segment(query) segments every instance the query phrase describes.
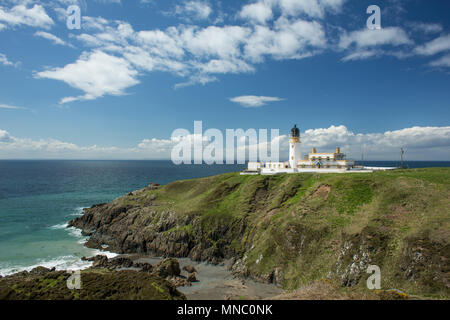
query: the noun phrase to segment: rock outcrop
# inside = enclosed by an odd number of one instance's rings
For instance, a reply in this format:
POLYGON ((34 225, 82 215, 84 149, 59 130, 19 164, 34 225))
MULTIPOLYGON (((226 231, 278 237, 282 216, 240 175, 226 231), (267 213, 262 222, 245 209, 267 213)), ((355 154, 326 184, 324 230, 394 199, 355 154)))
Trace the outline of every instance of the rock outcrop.
POLYGON ((184 300, 185 296, 177 290, 173 284, 155 275, 144 272, 128 270, 118 271, 111 271, 106 269, 94 268, 81 271, 80 276, 80 289, 69 289, 67 283, 71 274, 64 271, 58 271, 47 269, 43 267, 39 267, 29 272, 23 272, 6 277, 0 278, 0 300, 169 300, 184 300))

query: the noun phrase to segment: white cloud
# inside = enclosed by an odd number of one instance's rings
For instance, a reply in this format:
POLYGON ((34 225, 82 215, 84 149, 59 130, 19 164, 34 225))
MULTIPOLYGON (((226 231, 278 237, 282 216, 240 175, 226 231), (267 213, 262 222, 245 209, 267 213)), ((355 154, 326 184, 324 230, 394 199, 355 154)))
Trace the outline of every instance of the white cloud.
POLYGON ((345 2, 345 0, 266 0, 266 2, 270 3, 279 7, 284 15, 292 16, 305 15, 314 18, 323 18, 326 12, 334 13, 340 11, 340 10, 345 2))
POLYGON ((450 54, 448 54, 436 60, 429 63, 430 66, 435 67, 449 67, 450 69, 450 54))
POLYGON ((26 109, 26 108, 10 105, 4 104, 0 104, 0 109, 6 109, 13 110, 26 109))
MULTIPOLYGON (((343 7, 345 0, 258 0, 243 5, 237 15, 242 19, 252 21, 243 25, 212 25, 200 26, 190 23, 167 27, 166 29, 136 30, 127 22, 87 16, 83 16, 83 33, 73 34, 71 38, 93 51, 84 53, 78 60, 64 67, 45 70, 36 74, 38 78, 49 78, 64 81, 74 87, 84 91, 84 96, 64 98, 61 102, 98 98, 108 94, 118 95, 123 94, 125 89, 139 83, 138 76, 157 71, 169 72, 183 79, 176 84, 175 88, 218 81, 218 74, 254 73, 258 64, 270 58, 275 60, 302 59, 317 55, 326 50, 337 50, 346 52, 343 61, 358 60, 387 55, 403 58, 414 55, 409 46, 415 44, 405 31, 397 26, 374 31, 366 29, 350 32, 343 32, 336 45, 328 39, 330 28, 322 19, 327 13, 338 13, 343 7), (103 63, 106 70, 117 63, 121 65, 115 72, 102 72, 101 76, 89 80, 87 75, 70 75, 67 70, 85 70, 88 64, 96 66, 89 66, 89 71, 100 70, 103 63), (104 60, 94 58, 98 56, 98 52, 111 57, 104 60)), ((202 8, 199 14, 205 18, 211 18, 211 8, 210 1, 189 1, 178 4, 178 12, 193 13, 192 8, 202 8)), ((40 34, 57 44, 64 44, 64 40, 52 37, 50 33, 40 34)), ((420 28, 437 29, 436 25, 424 25, 420 28)))
POLYGON ((379 50, 359 50, 357 51, 352 53, 342 58, 342 61, 346 61, 363 60, 373 57, 379 56, 382 52, 379 50))
POLYGON ((272 19, 273 15, 271 6, 263 2, 258 2, 250 4, 244 6, 241 10, 239 14, 239 16, 243 19, 247 19, 251 21, 263 24, 265 24, 267 21, 272 19))
POLYGON ((254 62, 262 62, 264 56, 269 55, 276 59, 299 59, 313 55, 314 50, 322 49, 326 47, 327 40, 322 25, 314 20, 313 22, 302 20, 291 21, 284 18, 279 18, 276 23, 274 29, 259 25, 255 27, 255 30, 246 42, 244 50, 247 58, 254 62))
POLYGON ((307 130, 302 136, 302 151, 307 152, 314 147, 324 150, 334 150, 335 146, 340 146, 350 156, 358 159, 362 151, 367 159, 379 160, 398 159, 399 151, 402 146, 407 149, 407 159, 412 160, 448 160, 450 156, 450 127, 414 127, 380 133, 369 133, 365 134, 352 132, 344 126, 332 126, 328 128, 314 129, 307 130))
POLYGON ((170 56, 178 58, 182 58, 184 54, 184 50, 180 45, 176 38, 177 32, 174 28, 171 28, 166 32, 159 30, 140 31, 136 34, 136 38, 139 44, 143 46, 147 50, 151 53, 159 56, 166 57, 170 56))
MULTIPOLYGON (((406 148, 406 160, 448 160, 450 156, 450 127, 414 127, 380 133, 356 133, 341 125, 307 130, 301 134, 302 147, 302 153, 306 154, 314 147, 323 152, 334 150, 336 146, 340 146, 343 152, 347 154, 348 158, 359 158, 363 151, 366 159, 373 160, 394 160, 399 159, 400 147, 406 148)), ((136 146, 126 148, 93 146, 80 146, 75 144, 54 139, 44 139, 34 140, 14 137, 6 131, 0 129, 0 159, 7 159, 15 158, 32 159, 40 158, 45 159, 170 159, 171 149, 180 141, 179 137, 164 139, 153 138, 149 139, 144 139, 136 146)), ((288 135, 281 135, 279 139, 281 160, 286 157, 289 145, 288 135)), ((193 135, 191 134, 184 138, 193 141, 193 135)), ((207 144, 207 140, 204 136, 203 145, 207 144)))
POLYGON ((181 30, 180 39, 184 48, 191 53, 198 57, 216 57, 225 58, 236 57, 240 55, 240 47, 246 40, 250 33, 250 29, 238 26, 223 26, 225 27, 208 26, 208 27, 201 29, 193 27, 189 27, 181 30))
POLYGON ((339 46, 342 49, 346 49, 354 45, 359 48, 365 48, 370 47, 387 45, 396 46, 413 44, 413 42, 408 36, 404 30, 398 27, 387 27, 379 30, 375 30, 365 29, 343 34, 340 39, 339 46))
POLYGON ((189 1, 183 1, 183 5, 176 5, 175 10, 175 14, 179 15, 179 16, 192 18, 200 20, 206 19, 211 15, 212 11, 210 4, 206 1, 194 0, 189 1))
POLYGON ((132 68, 128 61, 122 58, 107 54, 101 51, 96 51, 89 53, 84 53, 74 64, 69 64, 62 68, 56 68, 36 73, 35 78, 45 78, 63 81, 73 87, 84 91, 85 95, 76 97, 67 97, 62 99, 61 103, 65 103, 80 100, 89 100, 108 95, 123 95, 126 88, 135 85, 140 82, 136 79, 138 72, 132 68))
POLYGON ((231 102, 237 103, 245 107, 260 107, 265 105, 270 102, 274 102, 283 101, 284 99, 276 97, 261 96, 247 95, 248 96, 243 96, 235 97, 230 99, 231 102))
POLYGON ((97 17, 83 16, 82 19, 82 26, 84 30, 86 30, 103 31, 108 24, 110 24, 108 20, 101 17, 97 17))
POLYGON ((437 38, 421 46, 418 46, 415 50, 416 53, 422 55, 430 56, 441 52, 450 50, 450 34, 448 35, 444 35, 437 38))
POLYGON ((43 38, 49 40, 55 44, 58 45, 67 46, 71 46, 68 43, 56 36, 50 33, 41 31, 39 31, 34 34, 35 36, 43 38))
POLYGON ((239 59, 231 59, 225 60, 217 59, 213 59, 206 63, 198 65, 199 70, 204 73, 209 74, 222 74, 235 73, 233 74, 242 73, 246 73, 253 72, 255 69, 244 61, 239 59))
POLYGON ((0 53, 0 64, 7 66, 17 66, 18 63, 14 63, 8 60, 7 56, 4 54, 0 53))
POLYGON ((429 23, 417 22, 413 22, 415 23, 410 23, 409 22, 408 27, 415 31, 422 32, 426 34, 438 33, 442 31, 443 29, 442 25, 435 23, 429 23))
POLYGON ((7 131, 3 130, 0 129, 0 143, 9 143, 13 141, 12 137, 10 135, 7 131))
POLYGON ((29 8, 24 4, 19 4, 10 9, 0 6, 0 20, 11 26, 17 26, 24 25, 34 27, 38 27, 48 29, 54 24, 53 20, 48 16, 43 6, 36 4, 33 7, 29 8))

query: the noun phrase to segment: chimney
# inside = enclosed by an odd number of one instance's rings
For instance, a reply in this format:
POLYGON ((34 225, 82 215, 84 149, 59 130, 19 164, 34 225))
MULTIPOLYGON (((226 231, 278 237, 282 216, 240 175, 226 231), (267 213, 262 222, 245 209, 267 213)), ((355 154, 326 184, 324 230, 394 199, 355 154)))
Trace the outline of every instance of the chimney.
POLYGON ((316 148, 312 148, 312 152, 313 154, 317 153, 316 148))
POLYGON ((340 147, 337 147, 336 150, 336 154, 339 154, 340 152, 340 147))

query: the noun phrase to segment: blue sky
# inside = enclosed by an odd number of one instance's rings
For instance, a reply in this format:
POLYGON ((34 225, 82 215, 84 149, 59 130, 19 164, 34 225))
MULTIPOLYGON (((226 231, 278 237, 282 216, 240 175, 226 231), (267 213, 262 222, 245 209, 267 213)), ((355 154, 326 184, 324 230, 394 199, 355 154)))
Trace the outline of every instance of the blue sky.
MULTIPOLYGON (((282 135, 287 134, 294 122, 301 128, 305 151, 314 146, 325 150, 340 145, 350 157, 359 158, 363 149, 369 159, 397 159, 399 147, 406 147, 409 160, 450 160, 450 42, 449 23, 450 1, 414 1, 288 0, 218 1, 70 0, 37 1, 27 0, 1 0, 0 8, 0 158, 168 159, 173 143, 170 133, 179 127, 193 131, 193 120, 202 120, 205 128, 257 128, 279 128, 282 135), (82 23, 80 30, 68 30, 66 9, 71 3, 81 7, 82 23), (376 3, 381 9, 381 30, 368 30, 366 7, 376 3)), ((285 152, 287 140, 284 136, 282 147, 285 152)))

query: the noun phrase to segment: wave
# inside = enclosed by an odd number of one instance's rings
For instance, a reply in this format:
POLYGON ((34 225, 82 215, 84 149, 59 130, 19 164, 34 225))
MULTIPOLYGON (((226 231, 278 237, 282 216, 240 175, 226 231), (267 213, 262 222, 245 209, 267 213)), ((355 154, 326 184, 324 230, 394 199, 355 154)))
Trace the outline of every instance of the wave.
MULTIPOLYGON (((11 265, 7 263, 0 263, 0 275, 5 276, 24 271, 30 271, 38 266, 42 266, 48 268, 54 268, 57 270, 82 270, 91 267, 93 262, 86 261, 82 261, 81 257, 69 254, 46 260, 41 258, 31 265, 11 265)), ((77 243, 83 246, 88 241, 88 237, 82 235, 82 230, 74 227, 68 227, 68 223, 61 223, 49 227, 50 229, 57 230, 66 230, 68 234, 76 239, 77 243)), ((111 259, 119 254, 110 251, 98 249, 87 249, 89 250, 86 256, 104 255, 111 259)), ((81 213, 84 208, 80 207, 77 211, 81 213)), ((103 249, 107 249, 106 245, 103 249)))
POLYGON ((6 265, 4 266, 0 266, 0 275, 5 276, 24 271, 30 271, 38 266, 42 266, 47 268, 51 268, 55 267, 56 270, 82 270, 88 268, 92 265, 92 262, 87 261, 83 261, 78 257, 70 255, 68 256, 61 256, 53 259, 47 260, 38 260, 35 264, 26 266, 10 266, 6 265))
POLYGON ((68 227, 68 223, 60 223, 62 224, 58 224, 48 227, 51 229, 57 230, 60 229, 64 229, 68 227))
POLYGON ((82 216, 85 208, 86 209, 89 207, 77 207, 72 214, 69 215, 72 216, 82 216))
MULTIPOLYGON (((38 266, 42 266, 50 269, 54 268, 57 270, 68 270, 72 271, 77 270, 83 270, 88 268, 92 266, 93 262, 87 261, 83 261, 80 257, 73 255, 66 255, 55 258, 47 260, 44 259, 38 260, 32 265, 18 265, 14 266, 8 265, 0 265, 0 276, 6 276, 11 275, 19 272, 26 271, 30 271, 38 266)), ((89 254, 86 256, 106 255, 109 259, 117 256, 119 254, 111 252, 97 249, 91 249, 89 254)))

